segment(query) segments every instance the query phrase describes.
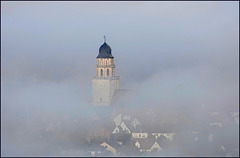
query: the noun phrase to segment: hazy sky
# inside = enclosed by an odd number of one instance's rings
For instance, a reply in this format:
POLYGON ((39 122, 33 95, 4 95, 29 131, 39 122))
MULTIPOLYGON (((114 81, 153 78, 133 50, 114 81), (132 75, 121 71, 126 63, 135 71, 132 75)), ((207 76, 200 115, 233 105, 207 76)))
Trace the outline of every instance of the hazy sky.
POLYGON ((116 74, 120 76, 120 88, 139 89, 139 102, 151 102, 155 105, 179 106, 177 105, 197 106, 202 104, 213 105, 217 107, 238 106, 239 84, 239 2, 188 2, 181 2, 1 2, 1 102, 3 131, 2 136, 6 142, 1 144, 7 155, 15 152, 18 156, 20 151, 7 143, 9 129, 14 129, 17 120, 21 121, 18 116, 24 119, 33 116, 29 113, 39 111, 46 112, 59 111, 64 113, 69 110, 68 116, 75 112, 77 108, 81 107, 80 114, 86 109, 91 98, 91 77, 95 75, 95 64, 99 48, 104 41, 103 36, 107 36, 107 43, 111 46, 116 66, 116 74), (9 117, 12 122, 14 124, 9 123, 9 117))
POLYGON ((52 82, 60 82, 69 79, 74 79, 87 90, 90 96, 91 82, 90 78, 95 75, 95 61, 99 48, 103 42, 103 36, 107 35, 107 43, 111 46, 116 65, 116 72, 120 77, 120 88, 139 88, 146 82, 152 83, 154 75, 158 83, 160 90, 167 84, 173 87, 186 83, 189 88, 209 93, 209 89, 223 94, 228 89, 234 96, 238 91, 239 71, 238 67, 239 59, 239 27, 238 2, 1 2, 2 24, 1 28, 2 38, 2 80, 17 80, 21 79, 28 83, 34 79, 45 83, 52 82))

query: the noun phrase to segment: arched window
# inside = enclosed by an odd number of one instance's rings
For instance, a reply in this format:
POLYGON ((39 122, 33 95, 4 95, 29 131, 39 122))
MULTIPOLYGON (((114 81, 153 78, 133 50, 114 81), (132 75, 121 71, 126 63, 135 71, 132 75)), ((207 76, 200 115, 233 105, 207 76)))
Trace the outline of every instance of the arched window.
POLYGON ((109 69, 107 69, 107 76, 109 76, 109 69))
POLYGON ((103 70, 101 68, 101 76, 103 76, 103 70))

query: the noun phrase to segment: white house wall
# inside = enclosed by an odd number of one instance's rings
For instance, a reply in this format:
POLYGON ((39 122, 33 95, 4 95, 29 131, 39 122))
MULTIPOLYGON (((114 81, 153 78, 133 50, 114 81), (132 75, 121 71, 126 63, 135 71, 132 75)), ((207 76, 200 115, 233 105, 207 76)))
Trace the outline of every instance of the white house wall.
POLYGON ((132 137, 135 138, 147 138, 148 134, 146 133, 132 133, 132 137))

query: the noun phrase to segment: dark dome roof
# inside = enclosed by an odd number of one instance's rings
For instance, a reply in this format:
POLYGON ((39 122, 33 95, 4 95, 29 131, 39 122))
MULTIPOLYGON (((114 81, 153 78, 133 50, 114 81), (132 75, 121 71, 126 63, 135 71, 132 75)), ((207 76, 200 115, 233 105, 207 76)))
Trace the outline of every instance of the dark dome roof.
POLYGON ((105 41, 103 45, 101 45, 101 47, 99 49, 99 56, 98 54, 97 58, 114 58, 111 53, 111 49, 109 45, 108 45, 105 41))

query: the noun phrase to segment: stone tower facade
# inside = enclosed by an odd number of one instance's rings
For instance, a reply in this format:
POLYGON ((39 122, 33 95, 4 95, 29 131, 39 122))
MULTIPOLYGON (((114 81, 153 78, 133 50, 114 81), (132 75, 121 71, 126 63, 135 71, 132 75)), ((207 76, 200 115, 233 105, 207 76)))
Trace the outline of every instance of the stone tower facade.
POLYGON ((106 106, 110 105, 114 91, 119 87, 119 76, 115 76, 115 69, 114 58, 111 53, 111 49, 109 45, 104 40, 104 44, 99 48, 99 54, 96 59, 96 76, 92 78, 92 94, 93 104, 96 106, 106 106))

